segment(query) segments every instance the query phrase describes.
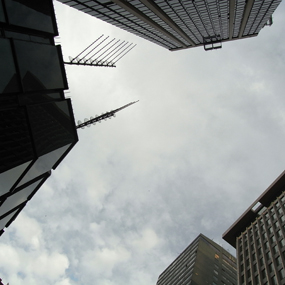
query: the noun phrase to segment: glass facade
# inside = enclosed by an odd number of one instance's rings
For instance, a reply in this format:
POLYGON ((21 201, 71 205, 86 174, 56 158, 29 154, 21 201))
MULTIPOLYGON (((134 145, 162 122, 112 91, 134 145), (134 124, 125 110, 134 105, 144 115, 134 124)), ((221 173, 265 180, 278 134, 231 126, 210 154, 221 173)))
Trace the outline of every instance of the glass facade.
POLYGON ((165 270, 158 278, 157 285, 167 285, 210 284, 223 285, 221 284, 233 285, 237 284, 236 259, 229 253, 217 244, 203 235, 201 233, 165 270))
POLYGON ((3 228, 8 226, 26 204, 31 197, 57 166, 72 148, 78 140, 71 103, 70 99, 65 99, 63 90, 68 88, 60 46, 54 46, 54 38, 57 34, 57 30, 52 0, 33 1, 29 0, 0 0, 0 128, 0 236, 3 232, 3 228))
POLYGON ((206 40, 212 39, 213 44, 218 38, 220 42, 224 41, 257 35, 261 29, 269 19, 282 0, 247 1, 241 0, 232 1, 206 0, 197 0, 193 1, 185 0, 157 0, 153 1, 147 0, 113 0, 111 1, 99 0, 88 1, 84 0, 58 0, 83 12, 87 13, 100 19, 155 43, 168 49, 172 50, 195 47, 204 45, 206 40))

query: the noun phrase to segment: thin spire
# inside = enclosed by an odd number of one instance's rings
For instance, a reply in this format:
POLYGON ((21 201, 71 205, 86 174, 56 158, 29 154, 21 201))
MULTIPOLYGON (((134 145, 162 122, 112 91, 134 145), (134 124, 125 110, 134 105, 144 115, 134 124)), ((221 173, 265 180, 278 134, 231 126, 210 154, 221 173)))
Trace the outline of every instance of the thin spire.
POLYGON ((112 119, 111 118, 116 116, 115 114, 125 108, 128 107, 133 104, 137 103, 139 100, 132 102, 123 106, 119 108, 105 113, 100 115, 100 116, 95 115, 97 116, 94 118, 90 118, 90 120, 86 119, 85 118, 85 122, 78 121, 78 126, 77 124, 76 129, 82 128, 82 129, 87 126, 88 127, 90 127, 92 123, 93 124, 95 125, 97 122, 101 122, 103 120, 107 120, 108 118, 112 119))

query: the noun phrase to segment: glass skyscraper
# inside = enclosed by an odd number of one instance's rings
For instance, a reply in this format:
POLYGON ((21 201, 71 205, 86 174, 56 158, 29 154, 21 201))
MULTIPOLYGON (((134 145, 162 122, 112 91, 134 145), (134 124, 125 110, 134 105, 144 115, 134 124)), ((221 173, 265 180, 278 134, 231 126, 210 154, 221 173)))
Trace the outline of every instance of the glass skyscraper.
POLYGON ((199 46, 203 46, 207 50, 220 48, 223 41, 227 41, 249 37, 256 36, 265 25, 272 23, 271 16, 282 0, 266 0, 262 1, 258 0, 227 0, 223 1, 215 0, 151 0, 59 0, 59 1, 79 10, 139 36, 170 50, 177 50, 199 46))
POLYGON ((78 139, 70 99, 65 99, 64 90, 68 88, 62 55, 60 46, 55 46, 54 39, 58 34, 52 0, 31 1, 27 0, 0 0, 0 134, 0 235, 4 232, 3 228, 8 227, 44 182, 76 143, 78 139))
POLYGON ((241 216, 224 234, 223 238, 236 249, 237 254, 238 280, 238 285, 249 284, 263 284, 280 285, 285 284, 285 193, 285 172, 283 172, 267 189, 241 216))
POLYGON ((199 285, 203 284, 220 285, 233 285, 237 284, 236 277, 236 259, 228 252, 219 245, 202 234, 200 234, 161 274, 160 275, 156 285, 199 285))

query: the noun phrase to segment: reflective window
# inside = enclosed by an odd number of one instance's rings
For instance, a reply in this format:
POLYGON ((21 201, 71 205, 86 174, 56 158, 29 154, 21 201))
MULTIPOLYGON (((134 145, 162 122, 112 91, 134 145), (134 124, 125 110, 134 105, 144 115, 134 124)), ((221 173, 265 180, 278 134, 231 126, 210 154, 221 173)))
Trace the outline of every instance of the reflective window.
POLYGON ((15 214, 17 210, 15 210, 15 211, 11 213, 2 219, 0 221, 0 230, 2 230, 10 220, 15 214))
POLYGON ((0 38, 0 63, 1 61, 0 68, 0 93, 6 93, 17 92, 20 90, 19 87, 18 78, 16 74, 16 71, 13 57, 11 49, 10 41, 9 40, 0 38))
POLYGON ((41 181, 42 180, 38 181, 37 181, 23 189, 19 191, 8 197, 0 207, 0 216, 4 215, 6 213, 22 203, 26 201, 28 197, 35 189, 39 184, 41 181))
POLYGON ((7 171, 0 174, 0 196, 4 195, 5 194, 9 191, 16 181, 28 166, 31 161, 26 163, 25 163, 16 167, 12 169, 7 171))
POLYGON ((69 147, 71 145, 69 144, 67 145, 62 147, 44 155, 38 158, 37 160, 19 184, 19 186, 20 186, 29 181, 52 169, 54 165, 69 147))
POLYGON ((20 70, 20 73, 24 88, 25 91, 39 91, 49 89, 59 89, 65 88, 62 71, 60 65, 58 49, 54 46, 29 42, 14 40, 17 57, 20 70))
POLYGON ((54 33, 54 30, 52 20, 52 14, 53 14, 51 6, 51 1, 47 0, 43 0, 39 1, 35 0, 31 1, 7 0, 5 2, 7 10, 8 17, 10 24, 38 30, 47 32, 54 33))

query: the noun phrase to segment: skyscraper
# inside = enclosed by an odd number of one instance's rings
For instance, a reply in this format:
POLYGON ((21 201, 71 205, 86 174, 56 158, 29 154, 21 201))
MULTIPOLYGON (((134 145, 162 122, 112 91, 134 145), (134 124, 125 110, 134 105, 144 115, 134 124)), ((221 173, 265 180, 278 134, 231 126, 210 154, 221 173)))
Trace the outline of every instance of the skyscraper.
POLYGON ((54 45, 54 37, 58 35, 52 0, 33 1, 29 0, 11 0, 7 1, 0 1, 0 138, 0 236, 4 228, 9 226, 31 198, 50 175, 52 169, 55 169, 62 160, 74 146, 78 140, 71 103, 70 99, 65 99, 63 90, 68 88, 61 50, 60 46, 54 45))
POLYGON ((271 16, 282 0, 266 0, 262 1, 258 0, 230 0, 224 1, 208 0, 142 0, 60 0, 59 1, 88 14, 139 36, 155 43, 172 51, 200 46, 204 46, 205 50, 220 48, 222 42, 249 37, 256 36, 265 25, 273 23, 271 16))
POLYGON ((254 202, 224 234, 223 238, 236 249, 237 254, 238 284, 267 284, 278 285, 285 284, 285 194, 284 189, 285 181, 285 170, 254 202))
POLYGON ((237 284, 236 279, 236 259, 228 252, 220 246, 202 234, 200 234, 162 273, 161 272, 156 285, 196 285, 207 284, 218 285, 222 284, 233 285, 237 284))

